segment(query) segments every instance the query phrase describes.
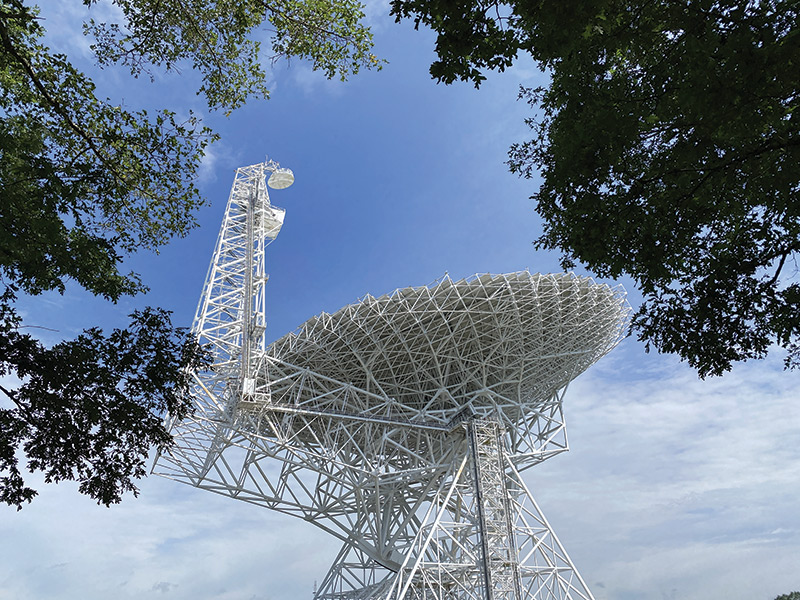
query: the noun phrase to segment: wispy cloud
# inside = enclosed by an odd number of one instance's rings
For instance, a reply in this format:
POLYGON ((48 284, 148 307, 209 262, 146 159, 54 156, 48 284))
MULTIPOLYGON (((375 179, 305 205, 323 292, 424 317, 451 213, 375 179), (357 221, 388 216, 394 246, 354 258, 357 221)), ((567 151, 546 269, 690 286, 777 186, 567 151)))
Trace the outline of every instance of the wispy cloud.
POLYGON ((314 95, 323 94, 335 97, 341 96, 344 92, 344 83, 337 78, 329 79, 320 71, 316 71, 307 63, 299 61, 293 61, 288 71, 295 85, 306 95, 314 95))
MULTIPOLYGON (((768 600, 797 587, 796 558, 800 553, 800 516, 796 508, 800 491, 800 460, 796 442, 800 428, 799 374, 781 372, 779 361, 745 364, 723 379, 701 381, 688 369, 665 357, 637 357, 637 363, 625 363, 641 349, 628 342, 617 354, 606 358, 575 382, 564 400, 572 450, 530 470, 526 475, 533 492, 598 600, 704 600, 715 598, 768 600)), ((288 598, 310 596, 313 581, 322 579, 339 543, 305 522, 152 476, 143 483, 141 497, 107 510, 77 495, 73 485, 42 486, 42 497, 19 513, 7 510, 0 522, 0 537, 16 541, 0 548, 0 591, 10 597, 142 598, 155 593, 172 598, 288 598), (58 569, 35 566, 60 564, 58 569)))
POLYGON ((675 598, 696 599, 715 597, 770 599, 796 585, 787 557, 800 555, 800 518, 796 500, 800 495, 800 450, 796 442, 800 434, 800 373, 782 372, 779 359, 741 365, 723 378, 700 381, 691 370, 666 357, 640 357, 626 366, 624 360, 639 349, 629 340, 626 349, 602 362, 573 384, 564 404, 573 451, 534 469, 528 475, 548 514, 578 546, 579 565, 591 581, 603 581, 599 598, 658 599, 675 588, 675 598), (723 590, 736 587, 738 593, 726 596, 723 590), (769 577, 752 577, 755 572, 771 573, 769 577))
POLYGON ((390 26, 394 23, 394 19, 389 16, 390 6, 389 0, 365 0, 363 3, 363 11, 365 15, 364 21, 373 32, 381 31, 385 27, 390 26))
POLYGON ((177 585, 169 582, 161 581, 152 586, 152 591, 163 593, 167 593, 171 590, 177 587, 177 585))

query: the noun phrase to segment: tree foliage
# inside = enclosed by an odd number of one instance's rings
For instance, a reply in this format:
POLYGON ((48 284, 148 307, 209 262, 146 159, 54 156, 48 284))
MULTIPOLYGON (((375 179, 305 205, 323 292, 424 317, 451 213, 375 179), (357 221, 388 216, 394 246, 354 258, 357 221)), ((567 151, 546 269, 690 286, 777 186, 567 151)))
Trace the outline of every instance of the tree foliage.
MULTIPOLYGON (((203 81, 197 93, 204 94, 212 107, 237 108, 252 94, 267 96, 260 43, 252 34, 264 24, 271 32, 271 60, 294 57, 309 60, 313 69, 322 71, 328 78, 338 77, 343 80, 363 68, 380 68, 382 62, 372 52, 372 34, 362 22, 364 15, 361 4, 353 0, 110 0, 124 13, 125 23, 100 23, 90 19, 85 30, 95 41, 93 47, 100 65, 120 63, 128 67, 134 76, 149 74, 155 65, 173 69, 185 61, 201 74, 203 81)), ((83 0, 86 5, 96 4, 99 0, 83 0)))
POLYGON ((19 467, 19 449, 25 454, 28 470, 41 470, 47 483, 68 479, 79 481, 79 491, 106 505, 119 502, 124 491, 138 492, 132 481, 146 475, 145 461, 152 446, 166 447, 172 441, 162 422, 166 412, 178 419, 186 416, 190 405, 185 401, 191 370, 205 365, 202 351, 187 330, 172 328, 167 311, 153 309, 133 312, 129 328, 115 330, 106 337, 99 328, 88 329, 75 339, 46 348, 30 335, 19 331, 19 318, 10 310, 8 292, 0 308, 0 375, 13 373, 23 381, 16 389, 0 388, 12 402, 11 409, 0 408, 0 488, 0 500, 18 508, 34 497, 35 491, 25 485, 19 467))
POLYGON ((549 86, 523 90, 521 96, 541 112, 529 121, 534 138, 510 148, 510 169, 528 178, 540 173, 543 182, 533 198, 544 221, 544 233, 537 241, 537 247, 561 250, 565 269, 581 263, 601 277, 632 276, 645 297, 632 322, 638 337, 659 351, 676 353, 704 375, 725 373, 735 361, 764 357, 773 343, 787 350, 786 366, 800 365, 800 290, 796 262, 800 248, 800 117, 797 110, 800 87, 800 5, 790 0, 701 0, 697 2, 609 0, 567 4, 553 1, 496 3, 432 0, 393 0, 392 13, 429 25, 436 31, 438 60, 430 70, 439 81, 468 80, 479 86, 485 69, 509 67, 521 52, 528 53, 552 75, 549 86))
MULTIPOLYGON (((36 493, 24 485, 18 461, 23 453, 29 470, 42 470, 47 480, 77 479, 81 490, 105 505, 116 501, 144 474, 143 461, 150 446, 170 443, 162 422, 164 412, 186 414, 186 369, 202 360, 202 354, 183 330, 174 328, 166 312, 151 308, 132 314, 130 326, 105 336, 99 329, 89 329, 76 339, 45 348, 26 332, 14 305, 18 293, 34 295, 53 290, 63 292, 71 280, 92 293, 113 301, 146 290, 139 274, 123 271, 123 258, 139 249, 156 250, 174 236, 183 236, 195 225, 194 212, 204 201, 193 182, 207 146, 218 137, 192 114, 182 120, 169 108, 154 112, 131 109, 112 99, 97 97, 95 83, 62 53, 53 52, 42 42, 45 32, 36 6, 24 0, 0 0, 0 295, 0 375, 15 376, 22 382, 14 389, 4 382, 0 418, 0 499, 18 507, 36 493)), ((232 112, 250 97, 267 96, 259 30, 263 25, 271 30, 272 59, 302 57, 327 76, 344 78, 362 68, 379 67, 360 5, 352 0, 107 0, 122 18, 115 23, 88 18, 84 28, 100 68, 123 66, 135 77, 190 67, 200 78, 199 90, 211 108, 232 112)), ((97 0, 83 0, 91 17, 97 0)))

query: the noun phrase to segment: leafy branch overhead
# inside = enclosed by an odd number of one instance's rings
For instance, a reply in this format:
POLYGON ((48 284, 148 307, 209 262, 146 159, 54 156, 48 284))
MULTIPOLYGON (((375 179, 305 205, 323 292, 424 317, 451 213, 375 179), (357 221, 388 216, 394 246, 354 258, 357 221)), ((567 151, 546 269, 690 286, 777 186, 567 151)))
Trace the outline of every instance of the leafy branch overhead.
POLYGON ((528 178, 541 177, 542 183, 533 198, 545 224, 538 248, 561 250, 565 269, 581 263, 600 277, 633 277, 645 298, 631 326, 640 339, 659 351, 675 353, 695 367, 701 376, 722 374, 737 361, 764 357, 775 343, 785 350, 787 367, 800 366, 800 286, 796 261, 800 252, 800 85, 800 4, 791 0, 703 0, 698 2, 601 0, 583 3, 392 0, 392 14, 431 26, 437 32, 437 59, 430 71, 439 81, 467 80, 479 85, 486 69, 505 69, 526 52, 551 74, 550 84, 540 89, 523 89, 521 95, 537 113, 528 122, 534 133, 532 139, 511 146, 510 169, 528 178))
MULTIPOLYGON (((252 95, 268 97, 260 40, 253 37, 262 26, 271 32, 272 60, 295 57, 309 60, 313 68, 321 71, 329 78, 337 77, 343 80, 363 68, 381 68, 382 62, 372 52, 372 34, 363 22, 364 15, 361 3, 351 0, 218 0, 211 2, 200 0, 113 0, 125 16, 125 23, 87 22, 85 30, 95 41, 92 46, 102 66, 119 63, 128 67, 134 76, 150 75, 153 67, 163 67, 171 71, 186 62, 202 75, 202 84, 197 93, 205 95, 210 107, 221 107, 230 111, 239 107, 252 95)), ((83 0, 86 5, 96 4, 97 0, 83 0)))
POLYGON ((0 377, 12 373, 24 381, 14 390, 0 384, 0 390, 11 403, 11 409, 0 408, 0 489, 0 500, 18 508, 37 494, 25 484, 20 471, 18 448, 25 454, 28 469, 43 471, 46 483, 68 480, 79 481, 79 491, 106 505, 119 502, 124 492, 138 492, 132 480, 144 477, 149 448, 167 446, 171 441, 163 423, 163 415, 167 413, 177 418, 185 417, 190 406, 185 402, 191 370, 205 364, 204 354, 187 330, 172 328, 167 311, 155 309, 134 312, 129 329, 116 329, 107 337, 97 328, 89 329, 74 340, 64 341, 48 349, 28 334, 19 332, 19 319, 10 307, 11 295, 7 291, 0 306, 0 377))
POLYGON ((0 152, 0 176, 6 209, 0 217, 0 266, 5 281, 19 286, 23 291, 34 294, 53 289, 64 290, 65 279, 73 279, 91 292, 113 299, 142 289, 137 275, 120 273, 118 267, 124 253, 141 248, 155 249, 174 235, 184 235, 194 223, 193 212, 201 201, 196 188, 184 175, 195 171, 212 134, 191 117, 188 122, 177 122, 174 113, 165 111, 152 118, 145 112, 130 112, 95 97, 93 82, 73 67, 63 55, 52 54, 38 41, 43 33, 35 18, 0 20, 0 79, 5 93, 0 97, 0 152))
MULTIPOLYGON (((186 406, 177 393, 185 384, 185 367, 198 357, 184 331, 174 328, 164 312, 152 309, 133 314, 131 326, 105 337, 96 328, 47 350, 20 329, 23 325, 15 309, 16 293, 34 295, 53 290, 63 292, 70 280, 92 293, 114 301, 146 290, 139 274, 123 271, 124 258, 141 249, 156 251, 174 236, 183 236, 195 226, 195 212, 204 201, 194 183, 204 152, 218 136, 191 113, 184 119, 168 108, 153 112, 128 109, 115 100, 97 97, 95 83, 63 54, 53 52, 42 42, 45 32, 36 6, 24 0, 1 0, 0 5, 0 185, 4 206, 0 214, 0 281, 4 288, 0 324, 2 373, 23 379, 15 390, 5 383, 0 398, 0 499, 18 506, 35 494, 23 482, 14 448, 21 449, 31 470, 44 470, 47 480, 78 479, 81 491, 108 505, 145 473, 141 462, 152 444, 169 444, 162 421, 165 410, 178 415, 186 406), (147 384, 140 375, 146 371, 151 378, 147 384)), ((360 5, 352 0, 278 0, 271 2, 240 0, 108 0, 122 17, 118 22, 87 21, 85 28, 99 67, 124 66, 135 76, 154 74, 157 69, 178 70, 188 66, 202 78, 198 91, 213 109, 234 110, 252 96, 268 96, 259 42, 260 28, 271 29, 273 59, 303 57, 329 77, 344 77, 363 68, 380 68, 360 5)), ((98 0, 84 0, 89 18, 98 0)))

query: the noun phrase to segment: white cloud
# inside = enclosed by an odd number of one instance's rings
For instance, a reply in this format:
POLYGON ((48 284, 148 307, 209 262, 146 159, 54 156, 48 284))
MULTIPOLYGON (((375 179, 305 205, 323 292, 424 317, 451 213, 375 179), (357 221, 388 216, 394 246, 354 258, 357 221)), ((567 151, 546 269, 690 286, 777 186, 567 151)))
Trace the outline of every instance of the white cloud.
POLYGON ((648 599, 674 598, 698 600, 713 597, 770 599, 800 586, 789 558, 800 555, 800 513, 796 510, 800 489, 800 450, 796 443, 800 430, 800 373, 782 371, 779 358, 741 365, 723 378, 700 381, 692 371, 669 358, 633 356, 640 348, 628 341, 618 354, 605 359, 572 385, 564 403, 572 451, 536 468, 527 475, 557 533, 568 539, 567 550, 580 558, 577 565, 589 582, 600 581, 604 586, 595 589, 598 599, 648 599))
POLYGON ((290 73, 295 84, 305 95, 315 95, 324 94, 329 96, 338 97, 344 93, 344 87, 346 83, 339 80, 338 78, 328 79, 322 71, 314 70, 308 63, 297 60, 291 62, 288 72, 290 73))
POLYGON ((94 60, 94 54, 90 47, 91 40, 83 35, 83 24, 91 19, 99 23, 123 22, 124 15, 121 9, 111 2, 102 0, 94 3, 88 9, 83 3, 71 2, 39 2, 41 21, 47 32, 46 39, 48 44, 55 50, 69 54, 73 59, 77 57, 86 60, 94 60))
POLYGON ((205 151, 200 163, 197 174, 198 182, 202 185, 213 183, 217 180, 218 170, 218 164, 221 154, 225 154, 227 150, 223 142, 219 141, 206 147, 205 151))
MULTIPOLYGON (((797 508, 800 486, 797 440, 800 427, 799 373, 781 372, 778 360, 743 365, 724 378, 704 382, 669 358, 637 356, 639 348, 629 342, 574 383, 565 400, 572 451, 530 470, 525 476, 545 513, 598 600, 708 600, 768 600, 799 587, 795 558, 800 555, 800 517, 797 508)), ((0 538, 15 541, 0 548, 0 597, 39 598, 52 597, 115 598, 261 598, 276 600, 310 596, 314 580, 322 579, 338 547, 338 542, 302 521, 152 476, 142 484, 142 496, 106 510, 77 495, 73 485, 44 486, 42 496, 18 513, 6 508, 0 524, 0 538)))
POLYGON ((44 486, 42 496, 18 513, 8 510, 0 524, 0 538, 16 542, 2 545, 0 571, 0 598, 80 597, 86 599, 151 597, 154 593, 169 598, 290 598, 310 594, 314 576, 323 573, 337 546, 307 524, 256 507, 153 477, 144 482, 140 499, 127 498, 121 505, 106 509, 78 496, 73 485, 44 486))
POLYGON ((364 21, 369 28, 374 32, 381 31, 386 27, 394 24, 394 18, 389 16, 390 4, 388 0, 365 0, 363 3, 364 21))

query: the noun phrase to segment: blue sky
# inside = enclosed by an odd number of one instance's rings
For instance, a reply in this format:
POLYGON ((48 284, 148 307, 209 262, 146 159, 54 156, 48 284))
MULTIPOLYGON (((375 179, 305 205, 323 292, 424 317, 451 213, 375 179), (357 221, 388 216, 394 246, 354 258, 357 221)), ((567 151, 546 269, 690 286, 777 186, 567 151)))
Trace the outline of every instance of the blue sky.
MULTIPOLYGON (((542 228, 529 199, 537 184, 509 174, 504 163, 508 146, 529 134, 522 120, 531 114, 516 98, 518 84, 535 85, 545 77, 523 60, 508 72, 490 77, 479 91, 468 85, 437 86, 428 76, 434 36, 388 19, 386 6, 376 3, 369 7, 378 55, 390 62, 382 71, 361 73, 345 83, 326 81, 298 60, 272 69, 270 101, 253 102, 227 119, 216 113, 206 118, 223 136, 206 159, 199 184, 212 203, 199 212, 200 228, 154 255, 137 255, 130 262, 152 288, 150 294, 111 306, 73 289, 25 303, 27 321, 58 329, 47 336, 72 336, 85 326, 120 324, 132 308, 148 303, 172 309, 179 324, 191 324, 235 169, 271 157, 295 172, 295 186, 272 194, 272 203, 287 209, 286 225, 269 249, 268 338, 278 338, 321 310, 333 311, 368 292, 377 295, 399 287, 428 284, 447 271, 455 279, 478 272, 558 271, 558 256, 533 250, 532 243, 542 228)), ((641 344, 629 339, 570 386, 565 402, 571 450, 527 472, 528 485, 598 600, 707 600, 767 600, 800 587, 800 372, 783 372, 780 353, 766 361, 743 364, 723 378, 703 381, 673 357, 645 354, 641 344)), ((323 577, 339 545, 307 523, 152 476, 141 483, 141 496, 106 510, 77 494, 75 485, 39 486, 40 496, 21 512, 0 508, 0 598, 126 598, 284 600, 310 597, 314 581, 323 577)), ((179 111, 204 110, 201 101, 188 92, 190 77, 158 76, 155 85, 106 70, 98 80, 102 92, 135 106, 161 103, 179 111)), ((86 50, 75 23, 85 9, 77 3, 47 12, 51 44, 77 56, 86 50)), ((627 285, 633 305, 638 295, 627 285)))

